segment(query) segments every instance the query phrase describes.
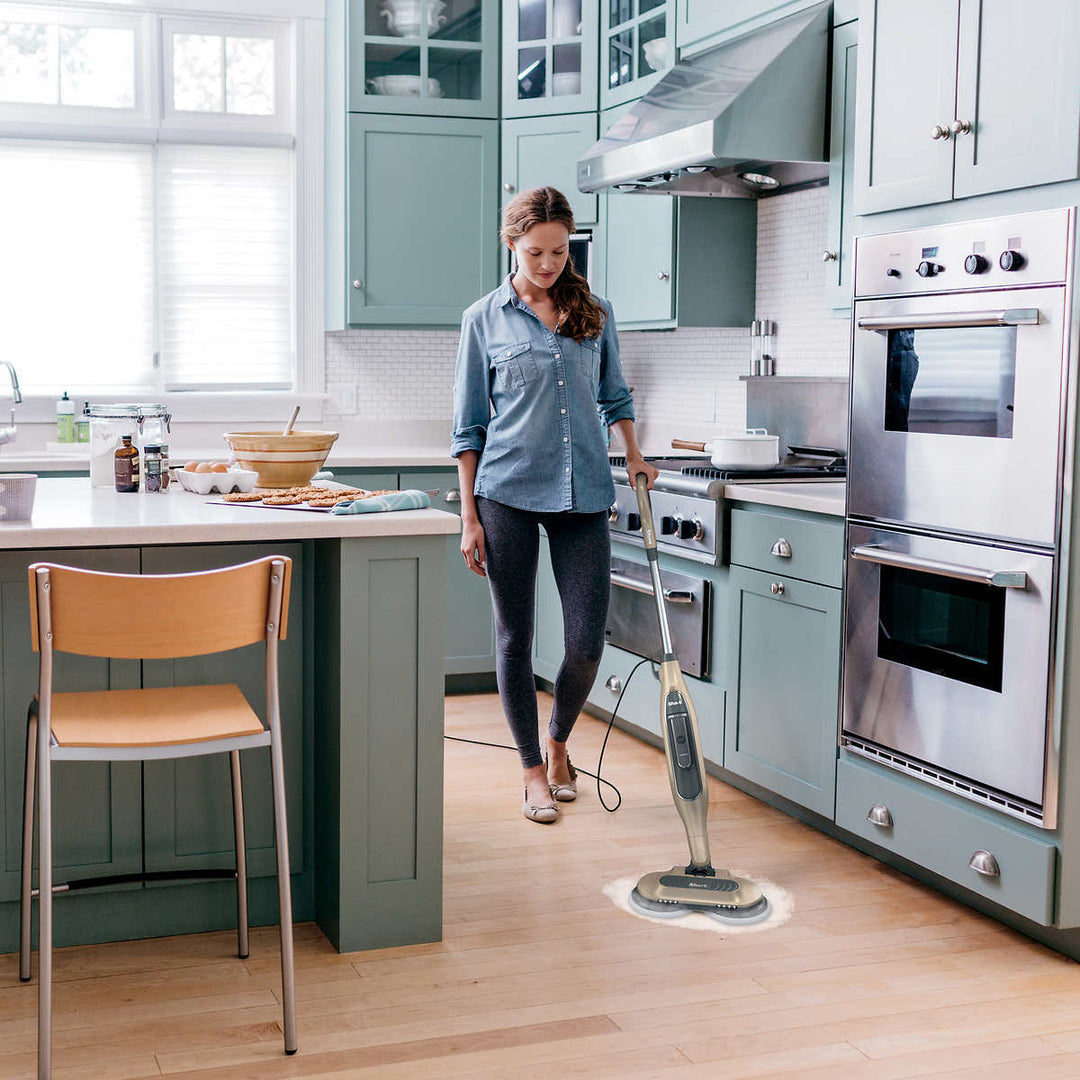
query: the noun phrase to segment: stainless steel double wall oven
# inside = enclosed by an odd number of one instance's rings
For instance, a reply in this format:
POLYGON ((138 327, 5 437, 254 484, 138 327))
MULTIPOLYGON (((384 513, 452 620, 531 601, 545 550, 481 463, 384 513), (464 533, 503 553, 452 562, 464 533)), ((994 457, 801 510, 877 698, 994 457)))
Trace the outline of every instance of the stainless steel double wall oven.
POLYGON ((1056 821, 1057 759, 1050 726, 1054 601, 1058 564, 1066 427, 1075 212, 1064 209, 859 238, 856 253, 847 508, 848 538, 842 743, 852 750, 1024 819, 1052 828, 1056 821))

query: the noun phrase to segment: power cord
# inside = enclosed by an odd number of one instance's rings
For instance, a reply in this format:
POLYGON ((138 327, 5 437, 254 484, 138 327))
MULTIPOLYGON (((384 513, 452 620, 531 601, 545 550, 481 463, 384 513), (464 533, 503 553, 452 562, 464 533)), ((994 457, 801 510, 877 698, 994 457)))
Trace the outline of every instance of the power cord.
MULTIPOLYGON (((636 671, 645 663, 652 663, 651 658, 646 657, 642 659, 632 668, 621 690, 614 709, 608 722, 598 759, 597 771, 595 774, 578 766, 574 766, 577 772, 593 778, 597 781, 597 793, 601 806, 610 813, 617 811, 621 805, 622 799, 620 790, 612 783, 601 776, 603 759, 608 739, 624 695, 636 671), (617 800, 613 806, 609 806, 605 801, 601 785, 604 784, 615 792, 617 800)), ((503 749, 517 752, 516 746, 454 736, 444 735, 445 740, 503 749)))

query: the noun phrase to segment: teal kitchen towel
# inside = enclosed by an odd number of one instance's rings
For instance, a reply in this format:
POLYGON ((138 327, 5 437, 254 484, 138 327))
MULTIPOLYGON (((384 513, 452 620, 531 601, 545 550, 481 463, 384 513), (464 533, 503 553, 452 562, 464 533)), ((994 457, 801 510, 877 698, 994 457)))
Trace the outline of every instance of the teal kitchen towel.
POLYGON ((338 504, 330 511, 336 515, 381 512, 431 507, 430 497, 423 491, 412 489, 338 504))

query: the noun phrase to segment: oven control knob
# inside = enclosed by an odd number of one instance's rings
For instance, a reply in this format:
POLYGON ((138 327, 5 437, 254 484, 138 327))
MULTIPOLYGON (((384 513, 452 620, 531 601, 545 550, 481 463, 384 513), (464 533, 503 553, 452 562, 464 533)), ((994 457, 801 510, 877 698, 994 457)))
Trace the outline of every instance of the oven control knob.
POLYGON ((679 523, 678 534, 679 538, 684 540, 693 539, 701 539, 704 533, 704 529, 702 523, 696 519, 682 519, 679 523))
POLYGON ((897 268, 891 267, 886 270, 886 276, 897 278, 901 277, 901 271, 897 268))
POLYGON ((916 271, 919 276, 923 278, 929 278, 934 276, 940 271, 941 267, 934 263, 927 260, 922 260, 917 266, 916 271))
POLYGON ((641 528, 641 519, 638 513, 631 512, 627 516, 627 529, 630 531, 639 531, 641 528))
POLYGON ((614 524, 618 521, 619 513, 617 504, 615 504, 610 507, 608 514, 608 518, 609 522, 614 524))
POLYGON ((1007 249, 1001 253, 999 260, 999 265, 1002 270, 1009 272, 1017 271, 1025 265, 1025 260, 1022 254, 1016 250, 1007 249))
POLYGON ((681 519, 666 515, 661 518, 661 528, 660 530, 662 535, 674 535, 678 533, 681 519))
POLYGON ((988 270, 990 265, 988 260, 982 255, 972 253, 965 258, 964 267, 967 274, 972 275, 984 273, 988 270))

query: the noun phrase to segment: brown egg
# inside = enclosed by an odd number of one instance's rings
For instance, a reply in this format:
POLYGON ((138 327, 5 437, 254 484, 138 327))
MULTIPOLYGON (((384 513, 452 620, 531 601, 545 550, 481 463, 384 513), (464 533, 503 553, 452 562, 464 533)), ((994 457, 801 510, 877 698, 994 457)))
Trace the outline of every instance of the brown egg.
POLYGON ((208 473, 212 471, 212 467, 210 463, 206 462, 199 462, 196 467, 195 472, 200 473, 208 473))
POLYGON ((228 465, 224 462, 214 462, 210 467, 212 472, 219 473, 224 473, 228 471, 228 465))
POLYGON ((186 463, 184 467, 184 471, 191 472, 197 472, 199 469, 199 462, 193 460, 186 463))

